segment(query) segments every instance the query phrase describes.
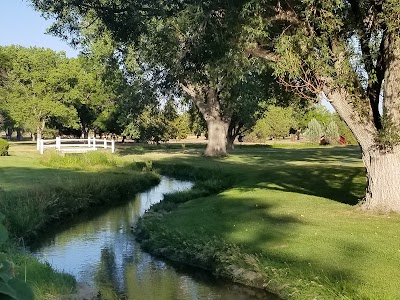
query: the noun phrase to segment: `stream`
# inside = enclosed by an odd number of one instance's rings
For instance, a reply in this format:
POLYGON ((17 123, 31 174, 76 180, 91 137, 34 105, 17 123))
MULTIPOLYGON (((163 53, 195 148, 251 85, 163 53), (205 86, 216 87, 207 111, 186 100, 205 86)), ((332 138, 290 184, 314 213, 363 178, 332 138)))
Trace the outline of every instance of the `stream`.
POLYGON ((120 206, 110 208, 105 211, 85 214, 63 226, 51 229, 42 237, 38 243, 31 246, 31 251, 39 260, 48 262, 53 268, 73 275, 79 283, 83 283, 100 292, 103 299, 111 300, 116 299, 161 300, 212 299, 278 299, 263 291, 250 288, 215 278, 208 272, 195 268, 184 266, 154 257, 140 249, 140 245, 135 240, 131 227, 144 212, 153 204, 162 200, 163 194, 192 188, 193 183, 162 177, 160 184, 144 193, 139 194, 133 199, 120 206))

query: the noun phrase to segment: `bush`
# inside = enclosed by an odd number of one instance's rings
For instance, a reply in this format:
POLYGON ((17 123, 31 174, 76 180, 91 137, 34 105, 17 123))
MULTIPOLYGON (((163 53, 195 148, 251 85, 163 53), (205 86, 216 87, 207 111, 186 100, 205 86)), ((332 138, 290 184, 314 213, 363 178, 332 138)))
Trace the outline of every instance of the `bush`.
POLYGON ((310 141, 314 143, 319 143, 321 136, 324 135, 324 130, 320 123, 314 118, 309 122, 308 127, 308 129, 307 127, 305 134, 310 141))
POLYGON ((325 133, 325 134, 327 141, 331 144, 339 143, 338 142, 340 137, 337 124, 333 121, 331 123, 330 122, 326 128, 325 133))
POLYGON ((9 143, 5 140, 0 138, 0 156, 8 156, 9 143))

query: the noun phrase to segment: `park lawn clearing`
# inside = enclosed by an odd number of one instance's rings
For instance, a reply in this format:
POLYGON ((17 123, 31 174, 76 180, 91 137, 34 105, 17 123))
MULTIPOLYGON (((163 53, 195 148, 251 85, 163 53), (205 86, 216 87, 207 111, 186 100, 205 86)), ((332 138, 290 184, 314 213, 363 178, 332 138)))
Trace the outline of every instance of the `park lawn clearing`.
MULTIPOLYGON (((398 233, 400 232, 400 220, 399 216, 370 215, 343 204, 329 201, 324 198, 289 192, 263 190, 243 191, 236 189, 231 189, 219 195, 190 201, 182 205, 172 213, 165 216, 159 226, 165 228, 172 228, 191 239, 211 237, 241 246, 246 253, 259 254, 277 269, 287 269, 291 274, 291 281, 299 276, 305 283, 313 281, 326 286, 328 292, 338 296, 346 296, 352 299, 392 299, 399 298, 398 280, 400 275, 400 245, 398 233)), ((298 298, 303 298, 304 292, 311 296, 313 291, 298 291, 298 298)), ((303 287, 295 285, 296 290, 303 287)), ((294 283, 286 282, 289 286, 294 283)))
MULTIPOLYGON (((223 275, 242 281, 233 275, 221 270, 224 264, 241 264, 243 260, 248 260, 244 267, 261 274, 266 287, 284 298, 309 299, 400 299, 398 284, 400 277, 400 216, 396 214, 382 214, 363 211, 355 204, 362 196, 365 185, 364 172, 358 149, 354 147, 338 148, 288 149, 253 147, 241 147, 227 157, 218 159, 208 159, 196 156, 188 156, 164 158, 155 163, 166 172, 173 165, 189 165, 200 170, 210 170, 209 174, 220 172, 236 177, 235 185, 217 194, 190 200, 163 214, 151 213, 142 220, 142 228, 148 235, 143 241, 146 248, 155 253, 168 256, 173 259, 184 259, 190 263, 192 258, 194 262, 223 275), (229 248, 239 246, 241 255, 218 258, 221 249, 229 248), (213 258, 198 258, 202 251, 213 258), (214 254, 203 247, 215 248, 214 254), (216 245, 222 241, 225 245, 216 245)), ((251 285, 253 280, 241 280, 251 285)), ((146 159, 151 158, 151 153, 147 153, 146 159)))

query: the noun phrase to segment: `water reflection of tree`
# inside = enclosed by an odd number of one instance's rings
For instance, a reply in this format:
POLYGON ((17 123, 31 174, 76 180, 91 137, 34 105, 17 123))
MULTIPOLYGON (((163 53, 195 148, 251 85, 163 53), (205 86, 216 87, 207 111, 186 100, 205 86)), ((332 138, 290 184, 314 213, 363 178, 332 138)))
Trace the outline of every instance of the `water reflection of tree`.
POLYGON ((188 276, 182 273, 178 272, 173 268, 164 262, 154 258, 150 255, 140 250, 138 246, 133 249, 133 257, 125 261, 125 291, 127 300, 144 300, 151 299, 168 300, 172 299, 176 300, 191 299, 220 299, 218 296, 214 297, 212 292, 208 285, 200 282, 196 282, 188 276))
POLYGON ((112 300, 123 299, 119 294, 116 288, 118 287, 118 282, 115 276, 117 273, 117 265, 115 261, 115 255, 113 251, 109 248, 103 248, 101 251, 101 260, 96 273, 95 280, 97 287, 99 290, 102 299, 112 300))

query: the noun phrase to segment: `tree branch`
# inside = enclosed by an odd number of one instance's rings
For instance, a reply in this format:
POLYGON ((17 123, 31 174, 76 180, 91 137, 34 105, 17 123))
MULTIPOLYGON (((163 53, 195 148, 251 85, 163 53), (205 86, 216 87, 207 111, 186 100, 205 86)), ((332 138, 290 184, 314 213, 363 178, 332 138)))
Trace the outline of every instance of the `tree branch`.
POLYGON ((196 91, 191 87, 189 87, 180 82, 179 84, 183 91, 187 93, 190 97, 195 98, 197 95, 196 91))
POLYGON ((382 10, 381 4, 376 3, 370 7, 366 15, 363 14, 359 1, 355 0, 349 0, 353 14, 356 19, 356 21, 359 25, 358 30, 362 54, 362 58, 368 77, 368 85, 366 90, 366 94, 369 100, 372 111, 372 115, 375 126, 378 130, 382 128, 381 118, 378 106, 379 106, 379 100, 382 84, 384 77, 384 41, 385 37, 383 34, 378 53, 378 57, 375 64, 373 57, 372 50, 370 44, 374 29, 376 32, 377 26, 377 21, 376 14, 382 10), (376 75, 376 79, 372 77, 376 75))
POLYGON ((180 82, 179 84, 183 91, 188 94, 191 98, 194 104, 196 105, 203 117, 207 114, 208 110, 208 107, 206 103, 205 104, 202 98, 200 94, 199 96, 198 90, 197 92, 194 87, 190 85, 186 85, 180 82))
POLYGON ((276 7, 275 10, 277 14, 269 20, 274 21, 287 21, 293 24, 298 25, 302 25, 305 23, 299 19, 297 14, 293 11, 286 11, 284 10, 280 7, 276 7))
POLYGON ((279 61, 280 57, 275 53, 274 52, 263 49, 259 46, 255 46, 257 47, 249 48, 245 49, 245 52, 249 55, 250 55, 268 60, 268 61, 277 62, 279 61))

